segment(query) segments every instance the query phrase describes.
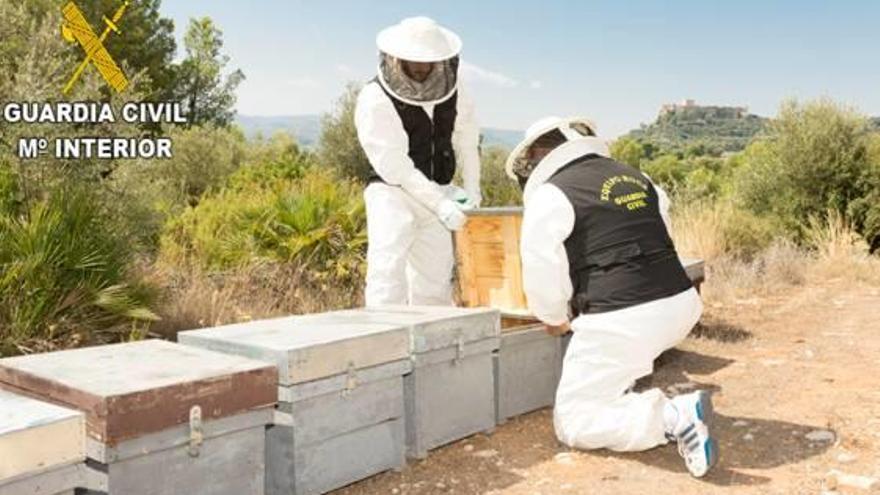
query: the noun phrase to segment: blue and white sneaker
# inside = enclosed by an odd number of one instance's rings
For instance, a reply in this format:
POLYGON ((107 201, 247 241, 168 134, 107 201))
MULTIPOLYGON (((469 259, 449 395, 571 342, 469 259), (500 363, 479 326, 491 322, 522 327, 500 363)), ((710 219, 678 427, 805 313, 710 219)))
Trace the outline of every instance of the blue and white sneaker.
POLYGON ((673 405, 678 413, 678 419, 676 425, 667 436, 672 440, 677 441, 679 454, 683 457, 690 473, 695 477, 702 477, 715 465, 718 459, 718 446, 709 429, 713 412, 710 392, 705 391, 699 391, 677 396, 671 399, 673 405))

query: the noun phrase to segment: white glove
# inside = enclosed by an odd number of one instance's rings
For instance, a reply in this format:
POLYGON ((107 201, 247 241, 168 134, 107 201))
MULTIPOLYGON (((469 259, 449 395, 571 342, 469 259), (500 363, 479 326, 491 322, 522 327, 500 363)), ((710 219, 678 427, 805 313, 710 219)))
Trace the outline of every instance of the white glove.
POLYGON ((473 200, 465 190, 455 185, 450 184, 443 187, 444 197, 456 203, 459 207, 461 209, 466 211, 477 208, 479 204, 473 200))
POLYGON ((463 227, 467 220, 466 216, 456 202, 449 199, 443 199, 438 205, 436 214, 445 227, 452 231, 457 231, 463 227))

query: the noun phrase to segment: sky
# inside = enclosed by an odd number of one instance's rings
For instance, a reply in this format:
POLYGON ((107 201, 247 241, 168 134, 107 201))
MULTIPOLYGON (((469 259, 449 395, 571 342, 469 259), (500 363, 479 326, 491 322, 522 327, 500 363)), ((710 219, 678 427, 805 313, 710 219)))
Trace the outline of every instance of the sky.
POLYGON ((427 15, 459 34, 463 41, 461 77, 476 101, 478 118, 483 126, 522 130, 538 118, 549 115, 584 115, 596 121, 600 133, 612 138, 655 118, 660 105, 693 98, 699 104, 748 106, 752 113, 771 117, 784 99, 830 97, 871 115, 880 115, 880 1, 749 0, 727 1, 497 1, 285 0, 163 0, 161 14, 174 20, 181 52, 183 31, 190 17, 210 16, 224 32, 225 51, 231 58, 230 67, 242 69, 248 79, 238 89, 237 111, 249 115, 295 115, 328 112, 348 81, 367 81, 374 75, 377 61, 375 36, 378 31, 408 16, 427 15))

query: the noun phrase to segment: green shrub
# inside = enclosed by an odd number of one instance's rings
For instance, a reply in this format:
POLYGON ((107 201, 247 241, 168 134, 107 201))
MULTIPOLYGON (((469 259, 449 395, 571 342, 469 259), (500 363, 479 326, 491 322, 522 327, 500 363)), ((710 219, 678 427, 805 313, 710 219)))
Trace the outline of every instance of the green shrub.
POLYGON ((365 216, 361 188, 351 181, 339 179, 329 171, 312 168, 304 172, 301 178, 294 180, 285 179, 273 184, 266 184, 259 178, 250 186, 238 175, 229 180, 237 186, 206 195, 197 207, 190 208, 167 224, 162 239, 161 256, 164 262, 180 266, 191 263, 213 271, 244 267, 262 261, 292 262, 313 273, 316 278, 344 282, 356 282, 363 276, 366 239, 365 216))
POLYGON ((665 190, 671 193, 675 193, 681 186, 690 169, 687 163, 674 155, 662 155, 647 162, 642 162, 641 170, 665 190))
POLYGON ((136 322, 156 319, 149 307, 152 299, 151 291, 132 274, 130 254, 124 242, 109 229, 93 197, 81 192, 59 192, 31 207, 24 215, 0 215, 0 343, 3 353, 15 353, 42 347, 51 347, 57 343, 101 340, 101 331, 112 332, 108 340, 118 340, 120 329, 127 333, 136 322))
POLYGON ((372 173, 372 168, 359 142, 354 121, 354 113, 358 94, 361 86, 355 83, 349 83, 346 87, 345 91, 339 98, 333 111, 322 117, 320 138, 318 145, 318 154, 320 163, 333 168, 339 172, 341 176, 357 180, 365 184, 372 173))
POLYGON ((223 184, 228 176, 237 170, 244 162, 247 156, 247 143, 242 133, 236 128, 219 128, 211 126, 203 127, 177 128, 168 133, 174 144, 174 157, 168 160, 156 161, 151 167, 154 179, 172 195, 172 201, 181 205, 193 205, 198 203, 200 197, 209 189, 223 184))
POLYGON ((0 215, 11 215, 16 211, 19 204, 19 190, 16 177, 11 168, 0 160, 0 215))
POLYGON ((489 147, 482 150, 481 165, 481 193, 483 197, 483 206, 514 206, 522 204, 522 192, 518 183, 506 175, 504 164, 508 153, 506 149, 498 147, 489 147))
POLYGON ((226 183, 226 187, 238 190, 256 187, 269 188, 275 185, 283 185, 285 182, 301 178, 309 167, 313 166, 313 159, 312 155, 300 149, 291 136, 285 133, 279 133, 266 140, 258 139, 249 143, 248 163, 230 176, 226 183))
POLYGON ((741 203, 757 214, 774 216, 792 233, 802 236, 810 218, 823 217, 830 211, 835 211, 853 220, 857 231, 868 238, 869 242, 877 243, 878 229, 876 218, 880 217, 880 206, 877 189, 880 184, 880 168, 871 154, 872 137, 868 132, 867 118, 826 99, 803 104, 792 101, 782 105, 778 117, 769 124, 766 139, 751 144, 745 152, 744 163, 737 171, 736 196, 741 203))
POLYGON ((673 223, 672 234, 679 254, 698 257, 708 260, 730 257, 749 259, 769 246, 778 235, 779 228, 772 220, 760 217, 725 200, 698 200, 693 202, 673 203, 672 217, 673 223))
POLYGON ((620 162, 625 163, 638 169, 641 167, 641 163, 646 157, 645 149, 641 142, 632 138, 624 136, 616 140, 611 144, 610 149, 611 157, 620 162))

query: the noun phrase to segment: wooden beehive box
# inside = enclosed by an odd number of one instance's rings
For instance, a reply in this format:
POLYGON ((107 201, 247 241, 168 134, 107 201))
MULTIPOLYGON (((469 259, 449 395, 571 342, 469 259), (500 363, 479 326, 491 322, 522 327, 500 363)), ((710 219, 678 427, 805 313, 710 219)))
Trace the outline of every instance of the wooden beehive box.
POLYGON ((101 479, 98 493, 128 495, 192 495, 263 494, 265 427, 271 420, 277 397, 277 370, 272 364, 156 340, 148 340, 0 359, 0 383, 4 388, 81 411, 85 416, 86 454, 101 479))
POLYGON ((405 464, 404 376, 413 368, 409 358, 410 339, 408 326, 346 312, 332 312, 277 318, 178 333, 179 342, 225 353, 257 358, 277 365, 279 374, 279 402, 274 425, 267 431, 267 494, 290 494, 297 495, 324 493, 390 469, 401 469, 405 464))
POLYGON ((464 228, 456 232, 456 243, 459 290, 462 305, 468 307, 486 306, 498 309, 507 314, 528 315, 526 298, 523 292, 519 242, 522 219, 522 207, 497 207, 495 208, 480 208, 468 212, 468 221, 464 228))

